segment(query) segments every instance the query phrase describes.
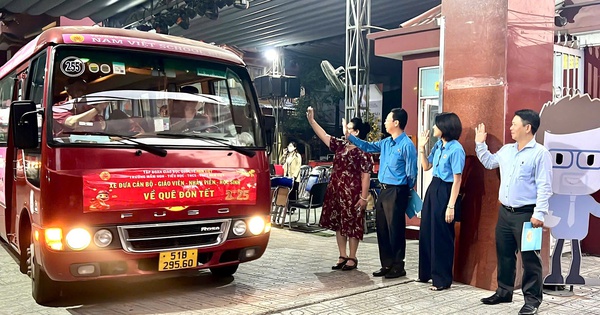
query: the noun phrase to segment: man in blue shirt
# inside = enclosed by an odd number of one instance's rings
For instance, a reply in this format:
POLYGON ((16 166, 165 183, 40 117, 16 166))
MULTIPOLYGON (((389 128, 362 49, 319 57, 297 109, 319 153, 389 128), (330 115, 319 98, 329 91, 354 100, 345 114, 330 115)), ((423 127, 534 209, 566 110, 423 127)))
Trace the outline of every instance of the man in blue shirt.
POLYGON ((376 203, 376 228, 381 265, 381 269, 373 273, 374 276, 385 276, 385 278, 398 278, 406 275, 404 262, 406 246, 405 233, 406 220, 405 216, 410 190, 415 185, 417 176, 417 152, 413 143, 404 132, 408 117, 407 111, 400 108, 395 108, 388 114, 384 124, 387 132, 392 136, 376 142, 367 142, 349 134, 344 121, 344 133, 350 142, 363 151, 370 153, 380 152, 380 164, 378 176, 382 189, 376 203))
MULTIPOLYGON (((548 150, 542 145, 535 141, 534 136, 540 124, 539 114, 533 110, 525 109, 516 112, 510 128, 512 138, 517 143, 507 144, 494 154, 490 153, 485 142, 487 135, 484 124, 479 124, 475 133, 476 150, 477 156, 486 169, 500 168, 500 179, 499 200, 501 204, 495 233, 498 265, 497 279, 498 285, 496 292, 491 297, 480 299, 485 304, 494 304, 512 302, 516 269, 516 251, 520 250, 523 222, 530 222, 535 227, 542 227, 549 207, 548 201, 552 194, 552 157, 548 150)), ((519 314, 536 314, 538 308, 542 301, 542 267, 539 251, 525 251, 521 253, 524 270, 522 280, 522 289, 526 303, 521 309, 519 314)))

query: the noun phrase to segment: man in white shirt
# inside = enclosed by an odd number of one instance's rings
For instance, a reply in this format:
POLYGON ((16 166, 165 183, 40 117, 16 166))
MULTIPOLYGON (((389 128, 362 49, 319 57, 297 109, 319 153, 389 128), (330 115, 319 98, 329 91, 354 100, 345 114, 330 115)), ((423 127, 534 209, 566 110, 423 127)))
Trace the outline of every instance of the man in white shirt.
MULTIPOLYGON (((533 110, 525 109, 516 112, 510 128, 512 138, 516 143, 507 144, 494 154, 490 153, 485 142, 487 135, 484 124, 479 124, 475 133, 476 150, 477 156, 486 169, 500 168, 500 185, 499 196, 500 206, 498 220, 496 227, 496 248, 498 264, 498 270, 497 274, 498 286, 495 294, 489 297, 480 300, 485 304, 494 304, 512 302, 516 270, 516 253, 520 248, 522 230, 524 222, 531 222, 534 227, 543 227, 544 218, 548 211, 548 201, 552 194, 552 160, 550 152, 542 145, 535 141, 534 136, 540 124, 539 114, 533 110)), ((522 289, 525 299, 525 305, 520 309, 519 314, 536 314, 538 308, 542 301, 542 290, 543 284, 541 259, 538 251, 521 252, 524 270, 522 280, 522 289)))

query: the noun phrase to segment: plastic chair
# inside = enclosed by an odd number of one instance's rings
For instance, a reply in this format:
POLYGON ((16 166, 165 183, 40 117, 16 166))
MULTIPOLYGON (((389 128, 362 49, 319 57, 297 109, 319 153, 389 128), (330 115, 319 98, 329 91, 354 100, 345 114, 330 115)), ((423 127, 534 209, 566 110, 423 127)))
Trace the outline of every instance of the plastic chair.
MULTIPOLYGON (((323 206, 324 199, 328 183, 327 182, 323 183, 317 183, 313 185, 310 191, 308 200, 300 200, 292 202, 288 205, 290 209, 298 209, 298 222, 300 219, 300 210, 305 208, 306 212, 306 225, 308 226, 312 225, 309 221, 310 213, 310 209, 314 210, 315 224, 317 224, 317 218, 316 209, 323 206)), ((291 228, 291 219, 288 226, 291 228)))
POLYGON ((375 204, 376 204, 380 189, 379 181, 375 178, 371 178, 370 182, 369 195, 366 209, 364 213, 364 233, 367 234, 372 230, 376 230, 376 213, 375 204))
POLYGON ((290 193, 292 192, 294 185, 293 179, 285 177, 275 177, 271 179, 271 187, 274 188, 272 204, 271 213, 271 221, 273 224, 284 225, 288 207, 290 193))
MULTIPOLYGON (((298 177, 299 185, 298 190, 301 192, 305 191, 306 186, 309 176, 311 173, 312 169, 310 166, 306 165, 302 165, 300 168, 299 179, 298 177)), ((303 197, 301 193, 300 196, 301 197, 303 197)))
POLYGON ((287 211, 288 202, 288 198, 290 191, 289 187, 278 186, 280 187, 275 188, 274 196, 273 201, 271 212, 271 222, 278 225, 283 226, 284 224, 287 211))
POLYGON ((283 166, 279 164, 274 164, 273 166, 275 171, 275 175, 279 176, 283 176, 284 174, 283 166))

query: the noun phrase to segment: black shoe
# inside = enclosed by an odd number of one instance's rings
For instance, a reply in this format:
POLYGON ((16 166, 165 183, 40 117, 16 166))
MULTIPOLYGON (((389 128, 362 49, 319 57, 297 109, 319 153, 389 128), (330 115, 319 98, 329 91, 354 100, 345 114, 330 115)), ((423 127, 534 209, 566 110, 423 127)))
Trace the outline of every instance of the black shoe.
POLYGON ((347 257, 339 256, 339 259, 343 260, 330 268, 332 268, 332 270, 337 270, 342 269, 345 265, 347 263, 348 259, 347 257))
POLYGON ((521 315, 530 315, 537 314, 537 312, 538 308, 532 305, 526 304, 525 304, 520 310, 518 314, 521 315))
POLYGON ((391 268, 386 267, 382 267, 382 268, 375 272, 373 272, 373 276, 377 277, 381 277, 386 275, 391 269, 391 268))
POLYGON ((351 261, 355 263, 351 266, 350 266, 346 263, 342 268, 343 271, 347 271, 352 270, 357 268, 358 263, 358 259, 356 258, 348 258, 347 262, 348 261, 351 261))
POLYGON ((406 276, 406 272, 403 268, 395 267, 394 267, 384 276, 386 279, 390 279, 395 278, 406 276))
POLYGON ((482 298, 481 301, 483 304, 492 305, 498 304, 501 303, 507 303, 512 302, 512 296, 503 297, 499 295, 496 293, 495 293, 491 296, 486 298, 482 298))

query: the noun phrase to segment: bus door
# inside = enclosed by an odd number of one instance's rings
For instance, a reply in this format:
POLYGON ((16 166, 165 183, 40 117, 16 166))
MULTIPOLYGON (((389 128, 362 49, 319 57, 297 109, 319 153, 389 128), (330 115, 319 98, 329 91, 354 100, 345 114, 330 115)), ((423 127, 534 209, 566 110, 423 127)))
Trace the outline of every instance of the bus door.
POLYGON ((12 190, 12 155, 7 155, 7 148, 9 129, 9 117, 10 105, 13 99, 13 94, 16 84, 15 73, 8 75, 0 81, 0 169, 0 236, 8 241, 7 235, 11 230, 11 215, 7 213, 10 211, 10 198, 12 190))
MULTIPOLYGON (((9 226, 12 233, 19 232, 19 235, 14 235, 13 243, 18 244, 18 237, 29 237, 29 230, 25 231, 18 231, 19 214, 21 216, 21 210, 20 205, 26 205, 30 213, 35 213, 39 210, 40 184, 40 172, 42 164, 41 155, 41 147, 38 143, 38 148, 26 149, 12 149, 11 154, 14 158, 16 168, 13 169, 14 183, 12 194, 14 207, 11 212, 10 224, 9 226)), ((29 69, 20 73, 17 88, 18 93, 17 100, 29 99, 33 101, 38 109, 42 108, 42 102, 44 93, 46 53, 43 53, 34 58, 29 69)), ((37 113, 38 127, 38 139, 41 139, 42 125, 42 115, 37 113)))

